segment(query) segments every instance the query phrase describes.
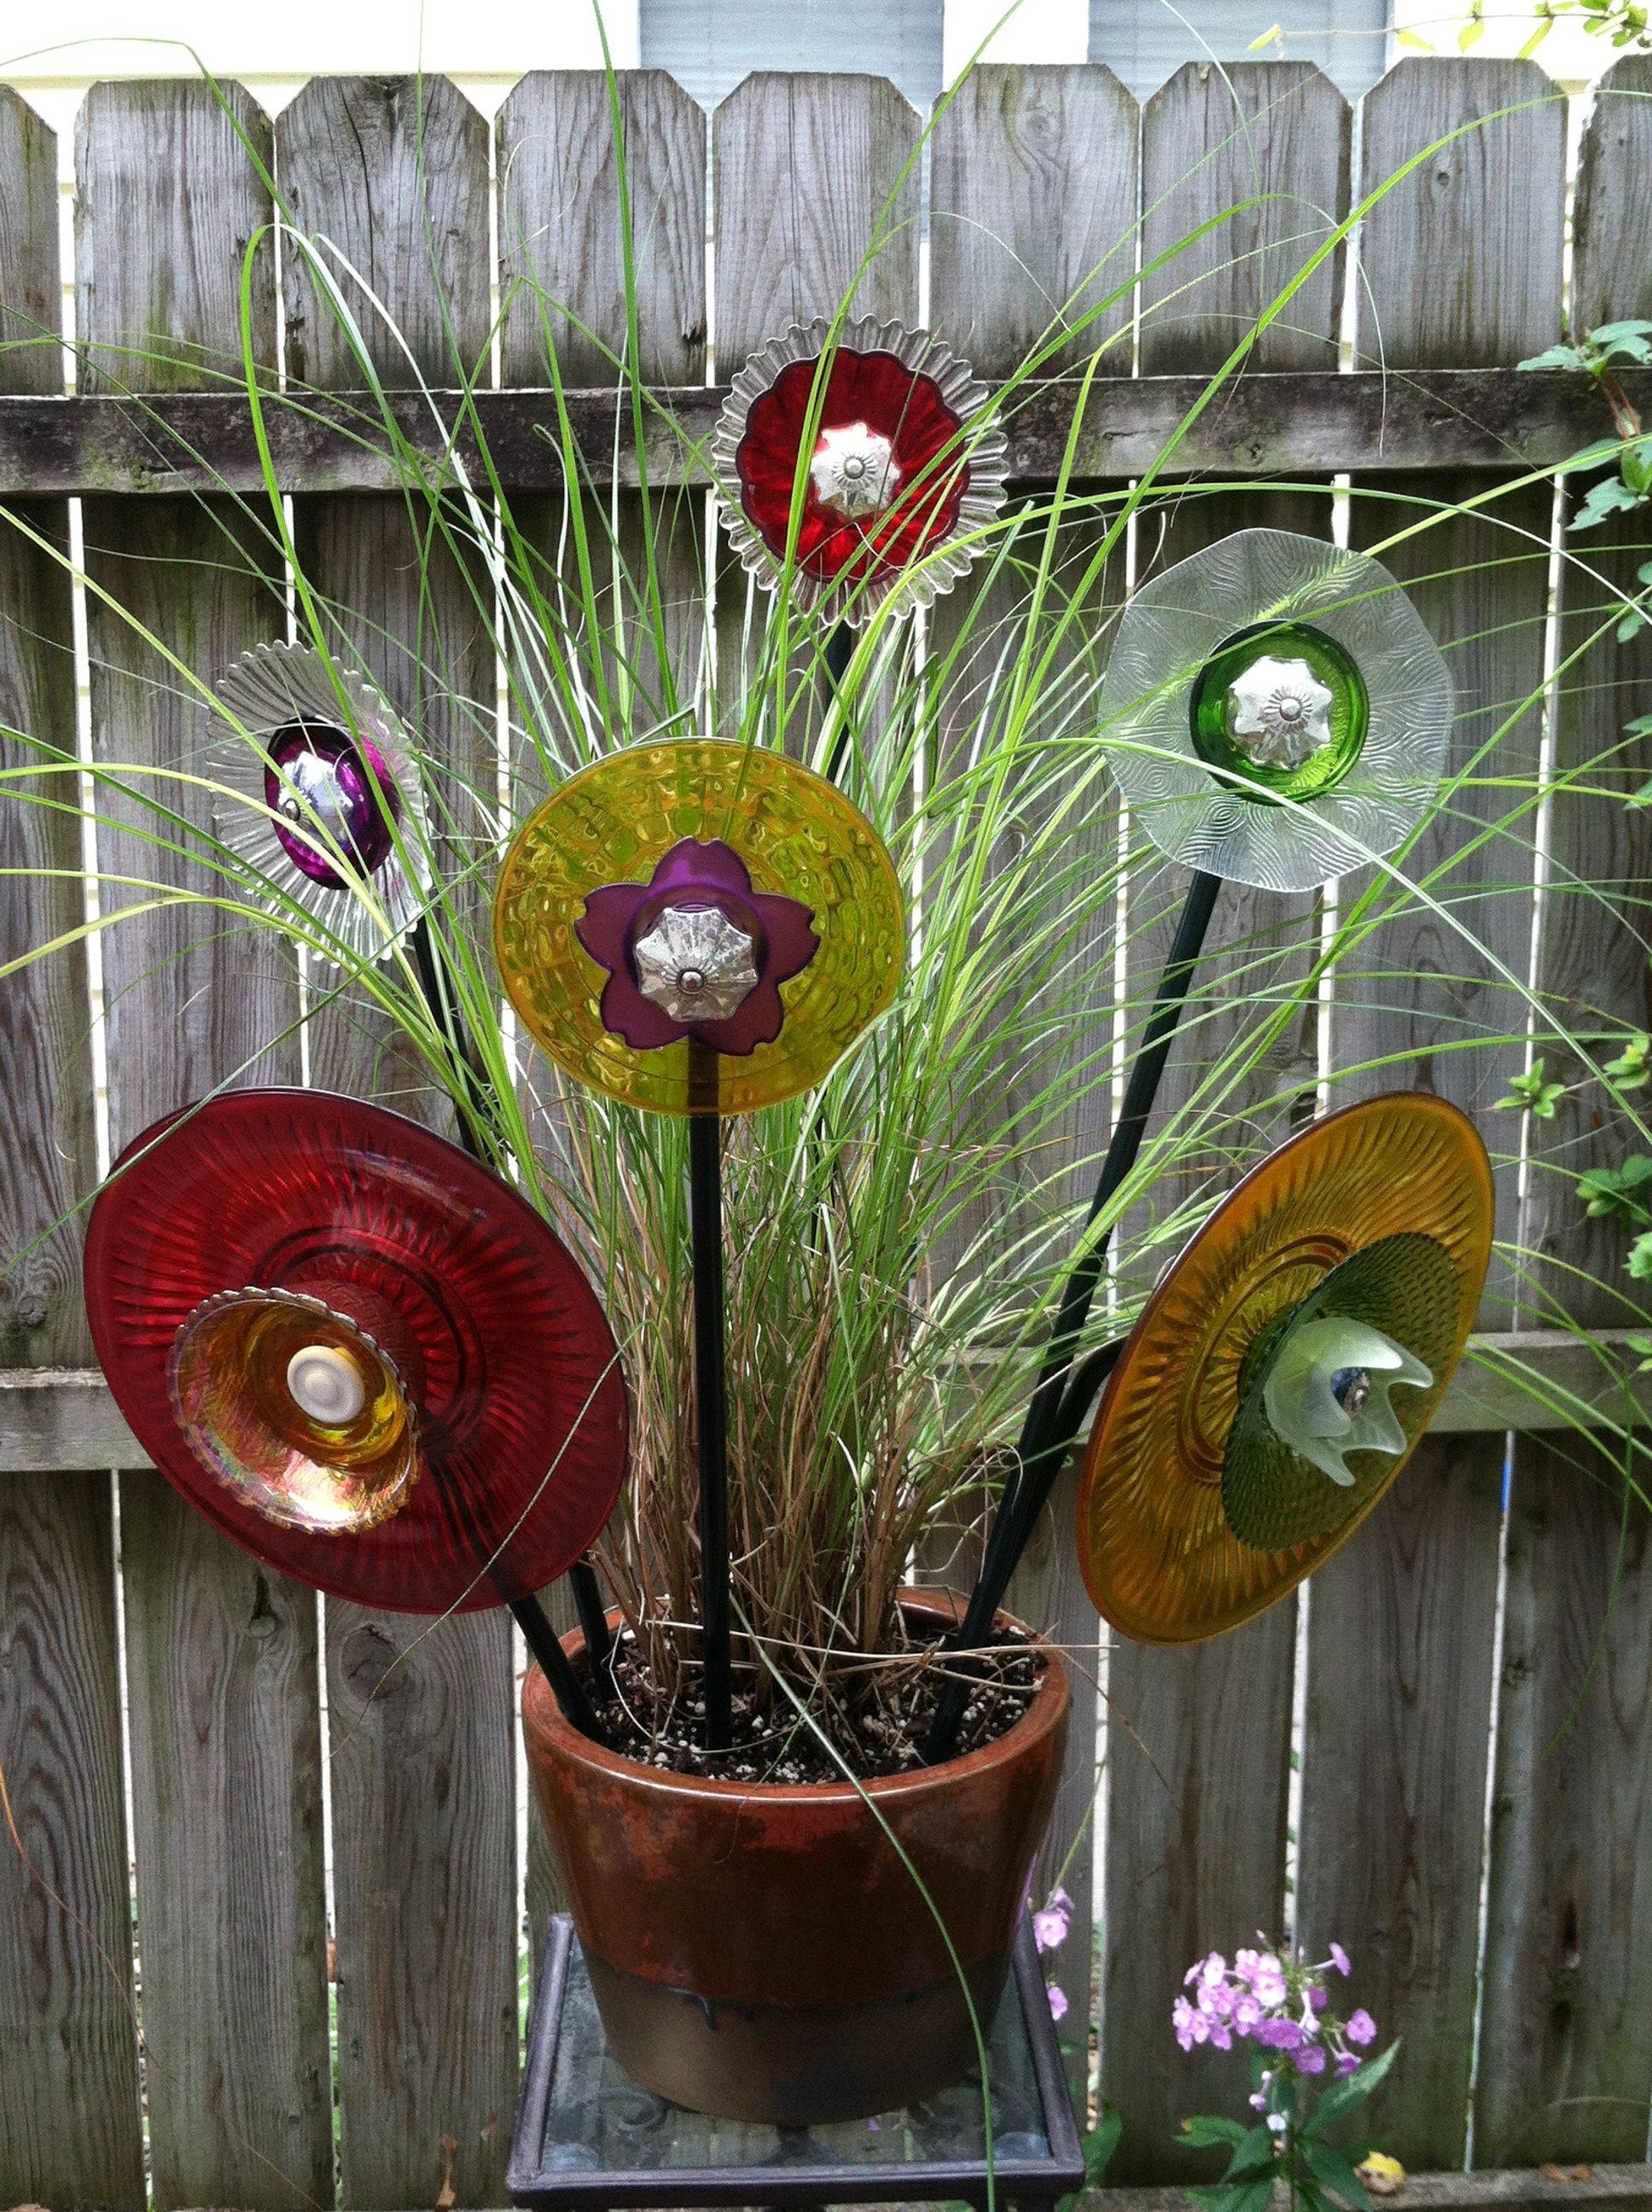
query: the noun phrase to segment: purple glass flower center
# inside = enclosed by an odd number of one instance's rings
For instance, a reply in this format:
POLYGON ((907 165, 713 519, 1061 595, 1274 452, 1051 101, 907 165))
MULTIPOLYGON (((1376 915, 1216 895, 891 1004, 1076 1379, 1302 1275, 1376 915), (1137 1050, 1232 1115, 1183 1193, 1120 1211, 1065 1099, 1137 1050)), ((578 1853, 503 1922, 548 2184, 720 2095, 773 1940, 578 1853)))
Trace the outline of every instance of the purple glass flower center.
POLYGON ((735 849, 722 841, 682 840, 661 858, 647 883, 610 884, 590 894, 575 931, 584 949, 608 974, 599 1007, 604 1025, 636 1050, 654 1049, 692 1036, 728 1056, 743 1056, 778 1036, 786 1015, 778 987, 806 968, 819 946, 810 907, 791 897, 754 891, 749 872, 735 849))
POLYGON ((345 880, 318 844, 337 846, 367 876, 377 872, 392 852, 398 795, 387 766, 372 741, 325 724, 301 721, 276 731, 267 744, 271 763, 264 770, 264 800, 276 816, 275 832, 287 856, 305 876, 330 887, 343 887, 345 880))

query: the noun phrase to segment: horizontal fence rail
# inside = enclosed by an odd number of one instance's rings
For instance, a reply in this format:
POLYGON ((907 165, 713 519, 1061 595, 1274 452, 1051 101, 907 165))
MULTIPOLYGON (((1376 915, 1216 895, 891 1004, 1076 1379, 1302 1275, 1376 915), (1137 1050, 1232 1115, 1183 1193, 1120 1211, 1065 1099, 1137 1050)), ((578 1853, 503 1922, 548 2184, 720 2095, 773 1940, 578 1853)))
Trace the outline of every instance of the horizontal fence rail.
MULTIPOLYGON (((1551 574, 1571 491, 1522 481, 1613 435, 1603 395, 1585 378, 1517 365, 1560 337, 1651 311, 1652 60, 1619 61, 1583 122, 1569 237, 1566 106, 1531 62, 1406 60, 1357 115, 1319 72, 1299 63, 1188 67, 1139 104, 1101 66, 986 67, 921 119, 890 83, 861 75, 754 76, 708 118, 667 76, 541 72, 523 80, 491 125, 443 79, 316 79, 275 120, 237 88, 156 80, 95 88, 74 146, 75 391, 59 347, 58 147, 16 95, 0 88, 0 766, 27 757, 11 732, 143 768, 198 762, 194 710, 110 601, 189 668, 215 675, 280 630, 284 578, 269 532, 247 520, 264 488, 242 345, 269 377, 261 398, 274 479, 290 499, 292 532, 322 599, 339 610, 358 656, 421 731, 439 777, 491 790, 497 764, 456 702, 495 700, 469 578, 437 561, 421 572, 386 421, 436 486, 476 478, 472 407, 520 525, 554 550, 567 513, 543 323, 553 329, 580 467, 617 489, 695 481, 730 368, 789 322, 831 310, 925 320, 1002 389, 1066 304, 1087 334, 1006 408, 1016 486, 1107 489, 1153 469, 1219 480, 1135 544, 1140 574, 1231 529, 1379 533, 1338 480, 1463 507, 1493 491, 1531 550, 1513 560, 1472 510, 1394 559, 1443 639, 1461 701, 1460 768, 1516 700, 1543 693, 1546 636, 1563 656, 1648 550, 1628 526, 1570 541, 1591 567, 1551 574), (301 253, 246 251, 272 225, 272 179, 303 232, 331 242, 383 398, 317 299, 301 253), (616 112, 629 168, 637 315, 629 328, 616 167, 616 112), (640 456, 612 363, 628 357, 648 391, 640 456), (81 605, 54 557, 85 549, 81 605), (1388 177, 1412 173, 1324 251, 1388 177), (454 364, 498 362, 462 396, 454 364)), ((79 1283, 79 1222, 105 1155, 161 1114, 228 1080, 298 1081, 296 968, 263 943, 147 910, 100 940, 107 1097, 93 1089, 81 824, 0 799, 0 963, 58 941, 53 960, 0 978, 0 2203, 284 2212, 501 2203, 518 2055, 525 1893, 532 1941, 554 1879, 534 1822, 519 1841, 518 1657, 502 1618, 431 1627, 329 1602, 270 1577, 156 1480, 92 1366, 79 1283)), ((1404 2040, 1370 2118, 1429 2212, 1566 2200, 1640 2212, 1652 2079, 1652 1588, 1643 1513, 1625 1512, 1619 1431, 1652 1407, 1652 1376, 1627 1383, 1623 1302, 1581 1288, 1539 1326, 1505 1268, 1404 1489, 1299 1595, 1209 1646, 1165 1653, 1098 1633, 1072 1559, 1066 1485, 1011 1595, 1072 1655, 1073 1737, 1041 1883, 1060 1871, 1075 1933, 1050 1966, 1070 2002, 1064 2033, 1075 2087, 1099 2044, 1099 2087, 1125 2122, 1113 2175, 1125 2212, 1169 2212, 1165 2185, 1209 2177, 1174 2140, 1181 2116, 1234 2108, 1232 2068, 1175 2052, 1168 2012, 1188 1961, 1293 1923, 1312 1956, 1334 1936, 1356 1956, 1355 1996, 1404 2040), (1542 2179, 1542 2159, 1596 2163, 1592 2178, 1542 2179)), ((1339 1069, 1457 1099, 1497 1152, 1504 1239, 1606 1282, 1621 1268, 1568 1185, 1521 1176, 1515 1117, 1491 1110, 1521 1052, 1490 1067, 1457 1049, 1464 1033, 1524 1035, 1508 977, 1620 1026, 1652 1024, 1644 933, 1628 911, 1652 875, 1652 809, 1557 802, 1453 878, 1499 896, 1485 971, 1446 1007, 1331 980, 1321 1020, 1285 1038, 1233 1110, 1257 1144, 1273 1141, 1339 1069), (1606 895, 1556 901, 1565 872, 1606 895)), ((1644 633, 1503 741, 1534 781, 1544 763, 1588 762, 1652 702, 1644 633)), ((721 665, 738 667, 746 591, 683 499, 660 553, 686 692, 706 647, 708 592, 721 665)), ((399 1101, 417 1085, 369 1008, 328 1009, 307 1029, 309 1079, 399 1101)), ((1248 947, 1308 945, 1313 902, 1234 893, 1212 938, 1213 973, 1248 947)), ((1126 889, 1124 974, 1138 1005, 1163 951, 1163 887, 1126 889)), ((189 869, 137 836, 117 793, 98 848, 111 876, 189 869)), ((1416 916, 1386 923, 1372 956, 1394 976, 1439 974, 1441 955, 1416 916)), ((1418 872, 1497 819, 1494 775, 1412 857, 1418 872)), ((1569 1097, 1539 1134, 1556 1158, 1600 1164, 1587 1107, 1569 1097)), ((1628 370, 1625 398, 1652 416, 1652 372, 1628 370)), ((928 617, 944 652, 964 592, 928 617)), ((1103 527, 1082 517, 1072 550, 1092 552, 1103 527)))
MULTIPOLYGON (((1584 1339, 1568 1332, 1534 1330, 1473 1336, 1433 1419, 1430 1428, 1441 1434, 1488 1434, 1518 1427, 1528 1433, 1621 1425, 1652 1414, 1652 1373, 1633 1373, 1636 1331, 1600 1330, 1584 1339)), ((99 1370, 0 1371, 0 1474, 46 1473, 93 1465, 119 1470, 144 1468, 153 1464, 125 1422, 99 1370)))
MULTIPOLYGON (((1243 374, 1181 435, 1167 475, 1278 475, 1552 466, 1615 436, 1609 405, 1588 377, 1563 371, 1442 370, 1400 374, 1369 370, 1243 374)), ((227 392, 158 394, 138 400, 100 395, 0 398, 0 487, 27 496, 264 490, 263 463, 246 399, 227 392)), ((457 466, 473 477, 480 457, 465 422, 472 407, 494 461, 516 491, 559 489, 565 473, 546 392, 438 390, 376 401, 367 393, 266 395, 263 422, 273 475, 283 491, 320 494, 397 489, 397 462, 372 447, 387 412, 403 444, 440 471, 457 466)), ((1006 413, 1011 483, 1026 487, 1052 483, 1068 460, 1073 482, 1114 481, 1151 469, 1208 392, 1204 376, 1107 379, 1083 396, 1072 382, 1035 382, 1018 388, 1006 413)), ((631 434, 630 402, 606 391, 567 391, 562 399, 587 478, 630 487, 710 480, 701 458, 726 392, 721 386, 652 390, 641 447, 631 434)), ((1652 416, 1652 371, 1630 369, 1619 379, 1625 402, 1652 416)))

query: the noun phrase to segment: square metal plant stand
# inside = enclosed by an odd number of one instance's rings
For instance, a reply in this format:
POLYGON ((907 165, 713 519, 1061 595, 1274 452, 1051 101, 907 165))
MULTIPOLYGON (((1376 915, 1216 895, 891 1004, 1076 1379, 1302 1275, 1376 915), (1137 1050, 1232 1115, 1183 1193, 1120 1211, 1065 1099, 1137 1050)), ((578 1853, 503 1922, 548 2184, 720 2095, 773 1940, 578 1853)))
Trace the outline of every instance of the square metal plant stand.
MULTIPOLYGON (((979 2071, 933 2099, 875 2118, 792 2130, 708 2118, 668 2103, 634 2084, 609 2054, 578 1940, 566 1916, 551 1921, 538 1984, 508 2177, 513 2203, 547 2212, 569 2208, 846 2205, 939 2201, 987 2205, 987 2142, 979 2071)), ((1002 2207, 1050 2205, 1084 2184, 1083 2155, 1032 1933, 1024 1917, 1017 1938, 1012 1971, 988 2037, 995 2201, 1002 2207)))

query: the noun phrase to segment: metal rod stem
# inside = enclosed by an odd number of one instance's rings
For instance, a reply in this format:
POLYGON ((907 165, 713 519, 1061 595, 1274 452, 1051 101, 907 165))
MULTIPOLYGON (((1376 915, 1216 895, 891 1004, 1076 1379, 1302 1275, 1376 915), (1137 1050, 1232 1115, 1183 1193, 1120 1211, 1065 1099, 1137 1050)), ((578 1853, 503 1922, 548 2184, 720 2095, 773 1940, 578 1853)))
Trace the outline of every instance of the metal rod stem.
MULTIPOLYGON (((842 684, 853 653, 855 640, 853 629, 846 623, 839 623, 829 634, 823 653, 830 691, 840 702, 842 684)), ((829 781, 836 782, 851 739, 846 720, 841 719, 825 774, 829 781)))
MULTIPOLYGON (((466 1098, 457 1115, 458 1132, 463 1147, 478 1164, 489 1164, 479 1131, 485 1104, 492 1101, 492 1087, 458 1008, 451 1000, 434 950, 428 915, 422 915, 412 930, 410 946, 422 994, 459 1067, 465 1071, 466 1098)), ((577 1680, 538 1597, 529 1596, 512 1603, 530 1648, 544 1669, 565 1717, 581 1732, 601 1741, 592 1705, 577 1680), (559 1685, 560 1678, 574 1684, 580 1712, 572 1710, 559 1685), (556 1656, 548 1662, 543 1655, 548 1650, 556 1656)), ((594 1682, 604 1679, 612 1656, 604 1613, 593 1571, 583 1559, 569 1571, 594 1682)))
POLYGON ((520 1627, 531 1653, 542 1668, 564 1718, 582 1735, 600 1743, 603 1735, 586 1689, 538 1599, 531 1596, 510 1602, 510 1609, 520 1627))
POLYGON ((699 1484, 701 1626, 706 1748, 727 1749, 732 1739, 724 1261, 721 1179, 721 1122, 714 1109, 719 1082, 715 1050, 689 1037, 690 1098, 699 1108, 689 1115, 689 1184, 699 1484))
MULTIPOLYGON (((981 1645, 1072 1443, 1087 1398, 1075 1401, 1067 1383, 1110 1243, 1110 1228, 1094 1238, 1069 1272, 1017 1448, 1015 1468, 1001 1498, 963 1622, 951 1640, 954 1649, 967 1650, 981 1645)), ((1138 1157, 1221 886, 1222 878, 1202 871, 1193 876, 1126 1090, 1122 1110, 1113 1131, 1084 1225, 1089 1229, 1126 1181, 1138 1157)), ((959 1673, 944 1683, 923 1750, 932 1765, 951 1755, 969 1693, 968 1674, 959 1673)))

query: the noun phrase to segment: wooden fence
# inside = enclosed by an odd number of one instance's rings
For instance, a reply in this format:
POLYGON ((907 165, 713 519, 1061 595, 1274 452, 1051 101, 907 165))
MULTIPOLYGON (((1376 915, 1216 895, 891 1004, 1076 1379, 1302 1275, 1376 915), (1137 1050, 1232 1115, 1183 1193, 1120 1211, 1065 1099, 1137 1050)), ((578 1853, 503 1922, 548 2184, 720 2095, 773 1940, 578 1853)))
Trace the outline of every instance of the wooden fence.
MULTIPOLYGON (((500 2204, 518 2058, 519 1876, 537 1919, 550 1895, 537 1845, 519 1866, 513 1647, 503 1618, 423 1626, 324 1602, 255 1567, 191 1516, 131 1446, 93 1376, 74 1237, 40 1232, 96 1177, 87 967, 78 950, 0 985, 0 2203, 354 2209, 433 2203, 449 2162, 459 2205, 500 2204), (330 1948, 336 1946, 337 2084, 329 2067, 330 1948)), ((1508 1395, 1481 1384, 1455 1399, 1396 1500, 1311 1586, 1239 1636, 1185 1653, 1106 1652, 1058 1534, 1023 1573, 1021 1605, 1074 1649, 1081 1683, 1060 1848, 1096 1794, 1104 1874, 1093 1899, 1086 1847, 1066 1875, 1081 1926, 1097 1917, 1096 1990, 1081 1936, 1062 1968, 1071 2028, 1100 2008, 1101 2084, 1126 2121, 1114 2178, 1157 2182, 1194 2169, 1170 2146, 1180 2114, 1234 2100, 1232 2065, 1175 2051, 1168 2009, 1196 1953, 1278 1927, 1290 1900, 1310 1950, 1338 1936, 1355 1954, 1357 1995, 1405 2049, 1379 2120, 1411 2165, 1517 2166, 1542 2157, 1638 2160, 1652 2105, 1652 1581, 1618 1488, 1575 1441, 1507 1435, 1508 1395), (1109 1724, 1096 1790, 1088 1732, 1105 1659, 1109 1724)), ((1093 410, 1086 471, 1114 477, 1140 465, 1201 377, 1352 204, 1420 149, 1473 118, 1496 118, 1431 155, 1366 217, 1352 257, 1327 262, 1200 429, 1188 464, 1296 487, 1236 490, 1187 506, 1171 525, 1170 554, 1247 521, 1327 530, 1333 476, 1452 501, 1526 459, 1554 459, 1606 427, 1587 389, 1512 365, 1577 325, 1652 313, 1652 64, 1624 62, 1586 125, 1567 268, 1565 108, 1533 64, 1402 63, 1356 118, 1303 65, 1243 64, 1223 76, 1189 66, 1140 109, 1102 66, 981 70, 940 118, 920 166, 920 118, 882 81, 853 75, 753 77, 708 119, 669 79, 621 81, 634 202, 643 372, 693 411, 706 392, 708 329, 726 368, 796 317, 837 301, 894 193, 907 220, 865 273, 860 303, 885 314, 920 306, 920 174, 927 177, 928 318, 990 377, 1000 376, 1102 263, 1109 285, 1223 209, 1251 202, 1230 230, 1142 279, 1139 358, 1093 410), (1357 370, 1339 354, 1351 296, 1357 370)), ((100 592, 203 672, 280 626, 270 548, 205 481, 252 482, 245 409, 221 384, 239 346, 241 258, 270 216, 272 172, 298 220, 367 276, 435 384, 457 349, 484 359, 490 328, 490 234, 505 272, 526 264, 598 339, 624 341, 609 92, 600 77, 544 73, 506 101, 491 143, 485 121, 444 81, 313 81, 275 122, 187 82, 100 85, 79 123, 75 278, 79 390, 51 349, 21 342, 58 326, 57 151, 33 114, 0 91, 0 724, 76 742, 71 595, 44 548, 80 532, 91 742, 109 758, 176 763, 198 732, 100 592)), ((223 1079, 295 1079, 296 978, 271 951, 161 908, 103 942, 109 1122, 117 1146, 148 1121, 223 1079)), ((311 576, 352 614, 366 661, 441 751, 473 744, 469 724, 410 695, 416 635, 428 668, 470 698, 494 682, 463 579, 437 568, 420 605, 405 507, 326 422, 276 425, 311 576)), ((1541 486, 1512 509, 1533 532, 1528 558, 1470 516, 1430 542, 1425 609, 1452 641, 1466 750, 1539 686, 1552 503, 1541 486)), ((1509 1066, 1444 1049, 1462 1024, 1520 1027, 1489 963, 1483 979, 1402 1004, 1332 1003, 1335 1059, 1413 1079, 1484 1109, 1509 1066)), ((1532 896, 1485 901, 1492 952, 1516 975, 1644 1025, 1645 947, 1605 904, 1568 902, 1535 942, 1539 842, 1525 848, 1532 896)), ((0 805, 0 957, 74 927, 79 824, 0 805)), ((251 311, 258 356, 314 387, 357 380, 292 253, 255 264, 251 311)), ((1652 872, 1652 814, 1574 798, 1545 820, 1549 864, 1620 890, 1652 872)), ((537 314, 521 304, 502 327, 495 419, 555 528, 557 487, 528 425, 544 380, 537 314)), ((1648 702, 1645 638, 1562 690, 1552 743, 1588 758, 1648 702)), ((1620 1257, 1549 1183, 1504 1176, 1505 1229, 1608 1275, 1620 1257)), ((316 1024, 311 1079, 365 1089, 396 1079, 361 1020, 316 1024)), ((1395 924, 1384 966, 1425 978, 1443 963, 1421 925, 1395 924)), ((1023 477, 1046 465, 1065 396, 1017 426, 1023 477)), ((606 380, 601 353, 566 319, 562 368, 575 385, 606 380)), ((127 872, 173 864, 112 825, 99 858, 127 872)), ((1312 1090, 1318 1046, 1297 1036, 1266 1074, 1312 1090)), ((1300 921, 1236 897, 1232 939, 1300 921)), ((1627 576, 1627 534, 1593 541, 1602 571, 1627 576)), ((612 397, 575 403, 598 452, 612 397)), ((1151 915, 1133 928, 1129 959, 1157 958, 1151 915)), ((1487 845, 1484 882, 1506 884, 1509 846, 1487 845)), ((392 385, 408 362, 367 325, 392 385)), ((1539 717, 1507 743, 1535 765, 1539 717)), ((1583 618, 1564 581, 1563 646, 1583 618)))

